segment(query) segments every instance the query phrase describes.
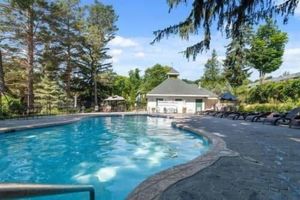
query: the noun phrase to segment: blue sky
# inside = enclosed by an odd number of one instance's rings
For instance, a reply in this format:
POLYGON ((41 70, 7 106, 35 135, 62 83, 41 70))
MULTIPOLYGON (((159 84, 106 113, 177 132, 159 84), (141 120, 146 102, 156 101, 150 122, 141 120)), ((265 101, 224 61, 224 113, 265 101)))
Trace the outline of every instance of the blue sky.
MULTIPOLYGON (((126 75, 130 69, 138 68, 143 70, 157 63, 165 65, 171 65, 181 73, 181 78, 187 78, 193 80, 200 78, 203 73, 204 64, 210 55, 211 51, 198 55, 196 61, 189 61, 179 52, 183 50, 188 46, 200 40, 202 35, 191 36, 190 41, 183 41, 177 36, 171 37, 153 45, 149 45, 153 38, 153 31, 172 25, 180 21, 185 19, 189 11, 190 5, 182 5, 175 9, 170 14, 166 0, 103 0, 102 3, 113 5, 116 12, 119 17, 117 24, 119 30, 115 39, 110 44, 111 50, 110 52, 113 57, 113 66, 115 71, 120 74, 126 75)), ((289 39, 283 59, 284 61, 280 69, 270 74, 277 77, 286 71, 293 73, 300 72, 300 9, 299 5, 294 16, 291 16, 288 25, 283 25, 279 24, 280 28, 289 34, 289 39)), ((216 49, 219 56, 219 60, 223 60, 225 53, 225 45, 229 42, 218 32, 214 30, 212 38, 211 49, 216 49)), ((251 79, 257 79, 258 73, 254 70, 251 79)), ((88 0, 83 3, 90 3, 94 0, 88 0)))

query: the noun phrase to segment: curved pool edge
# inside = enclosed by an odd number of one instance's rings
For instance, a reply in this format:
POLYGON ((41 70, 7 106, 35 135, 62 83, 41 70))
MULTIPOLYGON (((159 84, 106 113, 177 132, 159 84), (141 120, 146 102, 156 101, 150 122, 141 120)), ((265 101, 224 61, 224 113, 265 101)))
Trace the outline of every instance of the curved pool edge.
POLYGON ((77 122, 86 117, 82 116, 80 117, 75 117, 71 119, 67 119, 60 121, 49 122, 45 122, 30 124, 16 126, 10 127, 6 127, 0 128, 0 134, 6 133, 10 133, 13 132, 26 130, 30 129, 47 128, 47 127, 60 126, 69 124, 77 122))
POLYGON ((217 136, 204 130, 200 129, 196 129, 178 122, 174 121, 171 126, 184 130, 189 131, 196 134, 204 137, 208 139, 211 145, 210 149, 205 153, 186 163, 175 166, 157 173, 149 177, 141 183, 127 196, 127 200, 155 200, 159 199, 163 192, 172 185, 184 179, 192 176, 202 170, 210 166, 222 157, 229 156, 231 157, 238 156, 238 153, 231 150, 227 148, 224 140, 217 136))
POLYGON ((49 127, 65 125, 77 122, 83 119, 91 117, 101 117, 122 116, 128 116, 137 115, 142 116, 147 115, 147 113, 139 112, 141 113, 131 112, 124 112, 120 113, 118 112, 115 112, 111 113, 86 113, 70 115, 65 115, 55 116, 52 118, 39 118, 35 119, 17 120, 12 120, 17 123, 21 123, 19 122, 22 121, 29 122, 21 125, 9 125, 0 127, 0 134, 26 130, 30 129, 45 128, 49 127), (65 118, 62 117, 67 117, 65 118))

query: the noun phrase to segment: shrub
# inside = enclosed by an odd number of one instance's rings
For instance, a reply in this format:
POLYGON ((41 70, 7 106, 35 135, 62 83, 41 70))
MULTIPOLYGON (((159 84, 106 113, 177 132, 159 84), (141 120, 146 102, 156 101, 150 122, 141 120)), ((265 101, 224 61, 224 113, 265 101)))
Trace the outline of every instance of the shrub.
POLYGON ((236 94, 243 103, 251 103, 249 104, 263 103, 263 104, 272 102, 281 103, 289 101, 298 102, 300 99, 300 79, 293 79, 295 80, 291 80, 276 82, 267 82, 261 85, 258 85, 254 87, 249 89, 244 86, 242 86, 236 89, 236 94))
POLYGON ((300 102, 296 103, 296 104, 292 102, 288 102, 284 103, 273 103, 255 104, 241 104, 239 108, 239 111, 250 112, 286 112, 296 107, 300 107, 300 102))

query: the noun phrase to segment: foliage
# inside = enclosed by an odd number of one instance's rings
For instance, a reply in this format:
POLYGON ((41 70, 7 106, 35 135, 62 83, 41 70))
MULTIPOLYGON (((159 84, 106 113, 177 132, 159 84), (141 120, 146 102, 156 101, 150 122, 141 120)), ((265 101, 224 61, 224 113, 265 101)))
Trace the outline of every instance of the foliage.
POLYGON ((25 111, 25 106, 20 102, 21 101, 10 96, 2 96, 1 94, 1 102, 0 119, 3 117, 7 117, 9 116, 23 114, 25 111))
POLYGON ((209 90, 217 94, 220 94, 225 91, 230 89, 229 88, 228 85, 222 73, 221 69, 220 65, 221 66, 220 62, 217 59, 217 54, 215 50, 213 50, 211 58, 207 60, 207 62, 205 65, 204 73, 200 80, 200 86, 209 90))
POLYGON ((266 73, 270 73, 276 70, 281 66, 282 62, 282 58, 284 51, 285 45, 288 39, 286 33, 280 31, 272 20, 268 19, 266 24, 259 27, 256 34, 253 38, 251 42, 251 47, 249 52, 248 59, 252 67, 258 70, 260 74, 261 84, 263 81, 266 73))
POLYGON ((145 70, 144 78, 143 81, 141 89, 142 93, 146 94, 165 80, 167 79, 167 73, 168 73, 170 69, 171 68, 167 66, 163 66, 159 64, 157 64, 152 67, 145 70))
POLYGON ((43 69, 49 71, 51 70, 53 73, 51 74, 52 78, 61 78, 64 84, 64 87, 68 96, 71 97, 71 83, 72 75, 76 66, 78 65, 78 61, 80 42, 82 38, 82 34, 80 33, 80 29, 83 24, 83 8, 79 6, 80 0, 65 0, 54 3, 49 6, 50 13, 47 17, 46 21, 47 21, 49 25, 49 29, 43 31, 43 41, 45 44, 45 49, 41 61, 43 64, 43 69))
POLYGON ((52 110, 50 109, 58 108, 60 104, 67 102, 67 99, 61 88, 56 81, 51 81, 47 75, 44 75, 41 80, 41 81, 37 86, 35 90, 36 103, 37 103, 41 106, 43 106, 43 112, 48 112, 52 110))
MULTIPOLYGON (((299 2, 298 0, 288 0, 280 2, 268 0, 266 1, 228 1, 212 0, 208 1, 198 0, 192 0, 192 7, 186 19, 176 24, 155 32, 155 38, 153 42, 157 42, 163 38, 173 34, 178 34, 183 39, 189 39, 189 34, 194 34, 203 33, 203 39, 199 42, 185 49, 185 54, 188 58, 191 57, 196 58, 197 54, 210 47, 211 35, 211 28, 216 26, 218 30, 226 33, 228 37, 239 37, 240 33, 240 27, 246 24, 256 24, 267 17, 274 18, 278 15, 280 15, 284 18, 284 22, 287 22, 289 14, 293 14, 299 2)), ((171 10, 180 4, 189 2, 185 0, 168 0, 169 5, 171 10)))
POLYGON ((273 103, 255 104, 241 104, 239 108, 239 111, 250 112, 287 112, 295 108, 300 106, 300 102, 297 103, 293 102, 286 102, 284 103, 273 103))
POLYGON ((256 103, 280 103, 289 102, 287 101, 295 102, 299 101, 300 97, 300 79, 296 79, 294 80, 290 80, 278 82, 267 82, 261 85, 258 85, 252 88, 249 88, 246 86, 239 87, 236 91, 236 94, 242 102, 247 103, 253 104, 256 103))
POLYGON ((113 87, 113 94, 121 96, 126 99, 127 108, 131 110, 135 108, 136 102, 136 98, 138 94, 142 95, 141 101, 144 105, 146 101, 146 97, 145 95, 155 87, 161 83, 167 78, 167 74, 171 68, 167 66, 163 66, 159 64, 157 64, 152 67, 146 69, 143 77, 140 74, 140 69, 129 70, 129 77, 117 75, 114 80, 113 87))
POLYGON ((2 13, 0 21, 0 51, 3 56, 3 63, 0 67, 1 88, 6 86, 13 95, 22 103, 26 103, 29 110, 34 104, 34 100, 40 104, 40 99, 39 95, 35 95, 32 93, 40 90, 40 85, 48 81, 59 84, 58 88, 70 98, 75 95, 78 96, 78 105, 87 104, 98 104, 98 99, 102 99, 111 93, 111 86, 107 81, 112 82, 111 64, 107 60, 111 58, 108 54, 107 44, 112 39, 117 28, 115 24, 117 17, 112 7, 101 3, 97 1, 87 6, 83 6, 80 0, 68 0, 64 1, 58 0, 27 0, 25 1, 13 0, 0 3, 0 12, 2 13), (47 73, 47 81, 43 79, 47 73), (105 77, 109 73, 110 78, 105 77), (3 81, 1 77, 5 77, 3 81))
POLYGON ((247 61, 248 46, 250 42, 252 34, 252 30, 251 26, 247 25, 240 27, 240 33, 238 37, 233 37, 226 50, 226 58, 224 61, 224 76, 227 80, 233 87, 237 87, 242 85, 244 81, 248 79, 250 75, 249 70, 249 64, 247 61))
POLYGON ((112 64, 106 61, 111 58, 107 53, 108 49, 106 47, 107 43, 114 37, 114 34, 117 29, 115 25, 117 18, 113 9, 111 6, 107 6, 95 0, 95 4, 89 7, 88 8, 87 17, 82 28, 83 35, 83 39, 80 52, 80 66, 77 72, 81 78, 78 79, 82 82, 86 83, 82 85, 89 85, 90 90, 89 94, 94 96, 94 100, 93 102, 94 106, 98 105, 98 83, 97 78, 101 73, 105 73, 110 70, 112 64))
POLYGON ((27 79, 26 96, 27 108, 29 109, 33 106, 34 100, 33 90, 34 78, 34 71, 36 67, 35 62, 37 58, 39 49, 44 45, 40 44, 40 37, 43 31, 43 30, 47 28, 46 23, 44 23, 45 18, 45 14, 48 10, 48 3, 44 0, 28 0, 24 1, 15 0, 7 2, 9 4, 0 4, 0 11, 4 17, 0 17, 0 29, 2 38, 0 39, 1 45, 6 51, 13 51, 15 57, 26 58, 26 69, 27 79), (39 45, 39 48, 36 47, 39 45))

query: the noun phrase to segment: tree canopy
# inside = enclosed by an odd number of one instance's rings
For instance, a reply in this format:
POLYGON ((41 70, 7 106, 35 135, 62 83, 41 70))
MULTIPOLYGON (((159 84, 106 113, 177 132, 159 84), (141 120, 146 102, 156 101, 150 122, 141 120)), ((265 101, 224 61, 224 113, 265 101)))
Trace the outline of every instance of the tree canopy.
POLYGON ((213 50, 212 53, 211 58, 208 59, 204 67, 204 71, 203 75, 200 80, 200 86, 207 89, 212 91, 217 94, 220 94, 226 90, 228 90, 228 86, 226 81, 223 76, 221 68, 221 64, 218 60, 217 54, 215 50, 213 50))
POLYGON ((266 73, 270 73, 276 70, 281 66, 282 62, 282 58, 284 51, 285 45, 288 39, 287 34, 279 30, 273 21, 269 19, 266 24, 259 27, 256 33, 251 42, 251 47, 248 55, 248 59, 252 67, 258 70, 260 74, 260 78, 261 82, 263 81, 266 73))
POLYGON ((250 75, 249 71, 250 67, 248 62, 247 57, 249 51, 249 47, 252 36, 252 30, 251 26, 247 25, 240 27, 240 35, 237 37, 232 38, 226 49, 226 57, 223 64, 224 68, 224 75, 226 79, 230 82, 231 86, 236 87, 241 86, 248 79, 250 75))
MULTIPOLYGON (((191 34, 203 33, 202 39, 197 43, 187 48, 184 52, 187 58, 196 58, 197 54, 210 47, 212 27, 216 27, 217 31, 225 32, 228 37, 239 37, 241 26, 248 24, 257 24, 267 17, 271 18, 277 16, 282 16, 285 24, 288 20, 289 15, 293 14, 300 0, 290 0, 280 1, 264 0, 259 1, 255 0, 242 1, 238 0, 226 0, 222 1, 218 0, 192 0, 192 7, 187 17, 182 21, 177 24, 173 25, 161 30, 154 31, 155 37, 153 43, 160 41, 163 38, 173 34, 179 35, 183 39, 188 39, 191 34)), ((167 0, 171 10, 178 6, 180 4, 188 3, 188 0, 167 0)))

